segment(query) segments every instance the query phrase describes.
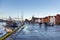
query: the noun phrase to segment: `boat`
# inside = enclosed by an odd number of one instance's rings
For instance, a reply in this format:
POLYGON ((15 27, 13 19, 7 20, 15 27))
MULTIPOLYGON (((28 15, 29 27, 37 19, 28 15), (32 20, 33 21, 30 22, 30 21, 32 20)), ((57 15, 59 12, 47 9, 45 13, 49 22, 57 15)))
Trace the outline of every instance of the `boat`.
POLYGON ((6 25, 4 25, 6 33, 7 32, 11 32, 17 27, 19 26, 17 25, 16 21, 12 20, 10 16, 9 18, 10 19, 6 21, 6 25))

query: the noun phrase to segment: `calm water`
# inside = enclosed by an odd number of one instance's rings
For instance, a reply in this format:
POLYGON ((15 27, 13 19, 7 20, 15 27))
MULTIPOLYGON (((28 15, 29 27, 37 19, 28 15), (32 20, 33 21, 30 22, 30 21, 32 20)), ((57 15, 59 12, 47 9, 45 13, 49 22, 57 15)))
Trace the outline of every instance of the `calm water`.
POLYGON ((25 24, 25 27, 22 31, 18 33, 14 39, 15 40, 60 40, 60 25, 56 25, 53 27, 48 27, 50 26, 46 27, 44 25, 44 23, 41 27, 37 24, 33 24, 35 25, 30 24, 29 26, 29 24, 25 24))
POLYGON ((7 24, 4 22, 0 22, 0 30, 4 30, 4 29, 3 25, 7 24))
POLYGON ((0 22, 0 33, 3 33, 1 34, 0 35, 0 37, 4 36, 7 32, 6 32, 4 27, 2 26, 5 25, 5 22, 0 22))

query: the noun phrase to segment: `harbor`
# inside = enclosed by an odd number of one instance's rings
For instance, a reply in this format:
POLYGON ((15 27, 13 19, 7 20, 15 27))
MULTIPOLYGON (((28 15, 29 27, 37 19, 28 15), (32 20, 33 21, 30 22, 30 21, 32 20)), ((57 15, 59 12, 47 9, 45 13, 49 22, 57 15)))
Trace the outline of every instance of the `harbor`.
POLYGON ((31 40, 60 40, 59 36, 60 37, 60 25, 58 26, 59 25, 55 25, 54 27, 47 26, 47 27, 46 29, 44 24, 43 23, 41 27, 40 28, 39 24, 33 24, 35 25, 29 24, 25 24, 25 28, 20 31, 20 30, 15 34, 14 35, 12 38, 14 40, 28 40, 26 39, 31 40))
POLYGON ((0 40, 4 40, 10 36, 11 35, 12 35, 17 32, 17 30, 21 29, 21 30, 25 27, 21 27, 24 25, 22 21, 22 24, 21 22, 17 22, 17 21, 11 19, 13 18, 9 17, 9 19, 5 22, 1 22, 0 26, 1 24, 0 33, 0 40))
POLYGON ((18 32, 16 31, 20 29, 21 30, 25 27, 21 27, 23 26, 23 24, 21 25, 15 29, 13 30, 11 31, 13 32, 8 32, 4 30, 0 30, 1 33, 2 31, 2 34, 0 36, 0 40, 4 40, 10 36, 14 33, 18 32))
POLYGON ((0 0, 0 40, 60 40, 60 0, 0 0))

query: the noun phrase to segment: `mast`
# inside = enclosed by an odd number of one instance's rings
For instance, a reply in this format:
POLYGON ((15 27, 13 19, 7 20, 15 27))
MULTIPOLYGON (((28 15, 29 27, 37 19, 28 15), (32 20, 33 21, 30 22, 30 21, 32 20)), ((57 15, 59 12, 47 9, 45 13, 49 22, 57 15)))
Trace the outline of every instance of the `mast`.
POLYGON ((23 22, 23 12, 21 12, 21 22, 23 22))
POLYGON ((18 14, 18 22, 19 20, 19 12, 18 14))

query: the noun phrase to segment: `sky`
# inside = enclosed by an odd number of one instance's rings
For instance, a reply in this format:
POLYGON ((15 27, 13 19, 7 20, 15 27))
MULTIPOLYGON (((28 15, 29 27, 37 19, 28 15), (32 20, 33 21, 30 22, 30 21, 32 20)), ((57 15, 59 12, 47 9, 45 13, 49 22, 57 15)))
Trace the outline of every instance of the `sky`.
POLYGON ((0 0, 0 18, 5 18, 3 17, 8 18, 10 16, 13 18, 17 18, 19 16, 21 19, 21 15, 23 15, 24 20, 25 18, 30 19, 31 19, 32 16, 39 17, 43 17, 52 15, 51 16, 53 15, 60 14, 60 0, 0 0), (22 14, 22 13, 23 13, 24 14, 22 14))

